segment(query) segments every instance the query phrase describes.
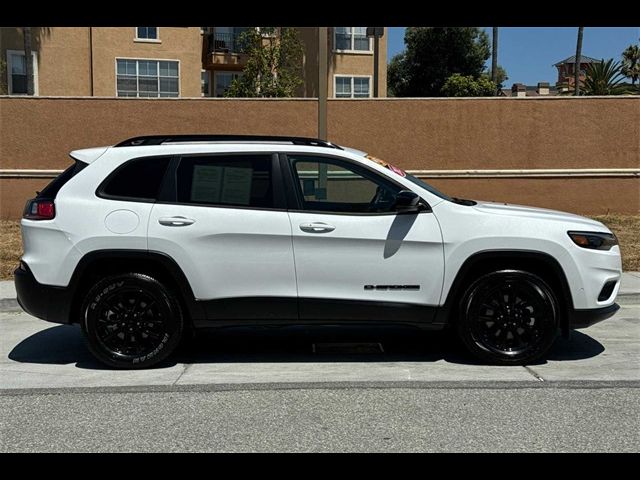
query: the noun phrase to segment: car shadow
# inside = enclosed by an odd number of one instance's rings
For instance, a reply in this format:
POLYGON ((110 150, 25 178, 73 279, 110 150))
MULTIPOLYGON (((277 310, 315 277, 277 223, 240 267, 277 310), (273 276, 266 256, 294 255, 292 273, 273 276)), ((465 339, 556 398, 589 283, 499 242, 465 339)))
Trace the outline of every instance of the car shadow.
MULTIPOLYGON (((410 328, 392 327, 314 327, 293 326, 280 328, 260 327, 241 327, 200 331, 168 359, 153 368, 171 368, 177 364, 216 363, 271 363, 374 362, 434 362, 443 360, 449 363, 467 365, 482 365, 467 353, 450 331, 425 332, 410 328)), ((60 365, 73 363, 78 368, 96 370, 112 370, 96 360, 88 350, 79 326, 59 325, 38 332, 26 338, 14 347, 7 357, 13 361, 24 363, 60 365)), ((546 359, 532 365, 543 364, 549 361, 575 361, 594 357, 606 350, 601 343, 584 333, 573 331, 569 339, 558 338, 549 353, 546 359)))

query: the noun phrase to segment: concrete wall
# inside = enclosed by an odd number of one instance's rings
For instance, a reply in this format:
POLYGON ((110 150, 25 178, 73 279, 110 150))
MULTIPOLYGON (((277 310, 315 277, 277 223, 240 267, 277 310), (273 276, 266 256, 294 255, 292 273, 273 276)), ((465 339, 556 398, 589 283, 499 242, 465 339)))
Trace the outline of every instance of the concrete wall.
MULTIPOLYGON (((364 150, 408 170, 417 170, 436 187, 454 196, 534 205, 585 214, 621 213, 640 214, 640 97, 608 98, 550 98, 330 100, 328 108, 329 140, 364 150), (525 177, 514 171, 515 178, 484 178, 465 170, 534 170, 533 175, 525 177), (590 175, 575 177, 580 169, 630 169, 632 175, 608 173, 601 177, 590 175), (567 173, 555 178, 542 178, 534 172, 539 169, 568 169, 567 173), (463 178, 442 178, 429 170, 452 170, 463 178)), ((111 144, 135 135, 166 133, 231 133, 317 136, 317 102, 311 99, 273 100, 180 99, 50 98, 0 97, 0 169, 62 169, 69 164, 68 152, 74 149, 111 144)), ((2 178, 0 173, 0 218, 18 218, 27 198, 51 180, 2 178)))
POLYGON ((328 136, 332 141, 364 150, 407 169, 511 169, 584 168, 638 168, 640 164, 640 97, 555 98, 425 99, 344 100, 329 102, 328 136))

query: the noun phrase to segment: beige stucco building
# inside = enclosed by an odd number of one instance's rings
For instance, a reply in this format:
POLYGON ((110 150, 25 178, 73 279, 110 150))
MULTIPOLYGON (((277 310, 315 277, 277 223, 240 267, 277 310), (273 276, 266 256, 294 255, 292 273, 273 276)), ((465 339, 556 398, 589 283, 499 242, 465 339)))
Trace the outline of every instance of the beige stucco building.
MULTIPOLYGON (((201 95, 201 36, 199 27, 184 28, 176 27, 32 27, 32 34, 35 94, 43 96, 170 96, 191 97, 201 95), (135 83, 135 91, 139 95, 132 95, 131 85, 135 83)), ((9 94, 25 94, 24 81, 21 75, 24 71, 24 46, 22 29, 3 27, 0 31, 0 53, 7 66, 3 75, 9 94)))
MULTIPOLYGON (((237 39, 243 27, 32 27, 33 70, 35 95, 44 96, 163 97, 222 96, 235 76, 241 74, 247 58, 239 51, 237 39)), ((329 27, 327 96, 341 98, 368 98, 373 96, 373 73, 374 63, 373 40, 366 37, 366 27, 329 27)), ((26 94, 26 77, 23 33, 20 27, 2 27, 0 31, 0 58, 4 64, 0 72, 0 91, 15 95, 26 94)), ((318 93, 318 28, 302 27, 299 32, 304 48, 304 83, 299 92, 300 97, 316 97, 318 93)), ((386 96, 386 35, 380 39, 379 58, 379 96, 386 96)))

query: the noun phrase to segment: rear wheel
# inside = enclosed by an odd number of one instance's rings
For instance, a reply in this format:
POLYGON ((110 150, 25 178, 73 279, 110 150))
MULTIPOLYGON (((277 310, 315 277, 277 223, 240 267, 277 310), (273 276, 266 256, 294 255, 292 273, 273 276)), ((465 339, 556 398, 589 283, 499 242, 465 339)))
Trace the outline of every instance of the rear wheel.
POLYGON ((548 285, 539 277, 528 272, 513 270, 503 270, 484 275, 473 283, 466 291, 459 304, 458 335, 469 351, 481 360, 504 365, 531 363, 545 355, 553 344, 557 331, 559 310, 557 300, 548 285))
POLYGON ((184 328, 184 320, 179 303, 167 288, 155 279, 147 275, 135 273, 129 273, 110 277, 98 282, 87 294, 81 308, 81 325, 91 352, 102 362, 112 367, 131 369, 145 368, 158 363, 167 358, 179 344, 184 328))

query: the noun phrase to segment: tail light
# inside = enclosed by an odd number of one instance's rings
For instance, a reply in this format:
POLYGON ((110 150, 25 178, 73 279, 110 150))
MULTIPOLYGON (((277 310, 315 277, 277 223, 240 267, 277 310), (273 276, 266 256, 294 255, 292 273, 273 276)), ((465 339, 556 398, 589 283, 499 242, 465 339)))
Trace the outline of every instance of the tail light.
POLYGON ((49 220, 55 218, 55 205, 53 200, 37 199, 32 199, 27 202, 23 215, 23 218, 33 220, 49 220))

